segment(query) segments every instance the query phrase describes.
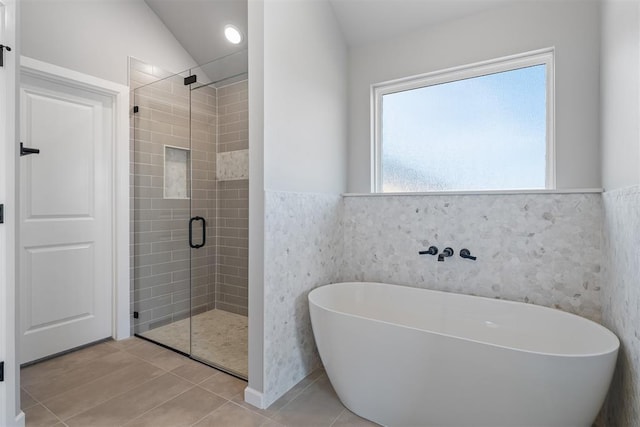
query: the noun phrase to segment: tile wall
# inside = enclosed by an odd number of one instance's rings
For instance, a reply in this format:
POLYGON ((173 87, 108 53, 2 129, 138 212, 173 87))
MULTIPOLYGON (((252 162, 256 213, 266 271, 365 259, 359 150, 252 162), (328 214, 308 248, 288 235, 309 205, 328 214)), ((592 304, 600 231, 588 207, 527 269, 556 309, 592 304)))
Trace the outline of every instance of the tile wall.
MULTIPOLYGON (((131 169, 132 267, 132 311, 138 311, 140 317, 134 320, 135 331, 142 332, 188 316, 191 304, 193 314, 216 308, 244 315, 248 314, 248 114, 247 80, 219 88, 205 86, 192 90, 183 84, 183 76, 175 76, 137 60, 132 60, 130 75, 132 94, 131 105, 138 105, 139 112, 131 115, 131 169), (174 176, 165 167, 165 145, 179 149, 176 158, 180 158, 179 148, 189 150, 190 161, 188 166, 192 181, 186 198, 170 198, 171 194, 184 195, 181 188, 183 169, 173 166, 174 176), (191 216, 201 216, 207 220, 207 245, 200 249, 188 249, 188 221, 191 216), (190 273, 193 287, 189 286, 190 273), (138 285, 134 291, 134 279, 138 285)), ((194 239, 199 241, 199 223, 194 223, 194 239)))
POLYGON ((339 281, 339 270, 342 259, 342 204, 340 195, 266 191, 265 196, 265 243, 264 252, 265 262, 264 305, 267 309, 264 314, 264 324, 265 402, 269 405, 306 376, 320 363, 316 350, 310 322, 307 297, 309 291, 318 286, 339 281))
POLYGON ((270 308, 265 313, 265 402, 269 404, 312 370, 319 361, 308 315, 307 293, 318 285, 345 281, 376 281, 528 302, 562 309, 597 321, 601 319, 601 247, 602 203, 600 194, 559 194, 404 196, 346 196, 290 193, 267 191, 265 195, 265 307, 270 308), (456 256, 441 263, 429 255, 419 256, 417 252, 431 245, 455 248, 456 256), (458 253, 464 246, 479 258, 476 262, 459 258, 458 253))
POLYGON ((219 123, 217 167, 216 171, 218 182, 218 256, 217 260, 218 270, 216 292, 209 304, 214 304, 216 308, 248 316, 248 138, 248 85, 246 80, 217 89, 218 103, 218 119, 219 123))
POLYGON ((379 196, 345 197, 344 244, 344 261, 340 278, 345 281, 376 281, 525 302, 557 308, 597 321, 601 318, 601 228, 602 216, 601 193, 585 194, 446 195, 414 196, 379 196), (437 257, 417 254, 432 245, 442 250, 447 246, 455 249, 455 256, 438 263, 437 257), (461 248, 468 248, 478 261, 463 260, 458 254, 461 248))
POLYGON ((603 244, 604 248, 603 281, 603 323, 619 337, 621 343, 616 370, 604 412, 604 426, 640 426, 640 201, 640 186, 630 188, 608 191, 603 194, 604 212, 603 244))
POLYGON ((215 244, 191 251, 188 244, 188 221, 191 215, 207 218, 207 239, 215 243, 215 213, 216 207, 215 188, 216 98, 215 89, 203 88, 194 97, 190 113, 189 87, 184 85, 182 76, 167 77, 166 72, 132 59, 130 76, 132 91, 132 105, 138 105, 139 112, 132 115, 131 174, 132 214, 132 311, 139 312, 139 318, 133 320, 133 326, 138 333, 188 316, 191 310, 196 313, 206 310, 215 282, 215 244), (192 181, 191 195, 193 212, 189 211, 191 200, 187 198, 165 198, 165 187, 173 177, 165 173, 165 145, 186 150, 190 149, 192 181), (190 290, 189 281, 190 270, 194 286, 190 290), (133 280, 138 280, 134 290, 133 280))
MULTIPOLYGON (((217 114, 217 96, 215 88, 206 86, 191 91, 190 129, 191 147, 191 213, 192 217, 200 216, 206 219, 206 244, 203 248, 191 249, 191 281, 192 303, 191 314, 195 315, 211 308, 209 302, 214 293, 217 272, 215 260, 217 253, 217 224, 216 219, 218 204, 216 189, 216 174, 217 114)), ((201 230, 200 225, 194 225, 194 243, 200 242, 197 230, 201 230)))

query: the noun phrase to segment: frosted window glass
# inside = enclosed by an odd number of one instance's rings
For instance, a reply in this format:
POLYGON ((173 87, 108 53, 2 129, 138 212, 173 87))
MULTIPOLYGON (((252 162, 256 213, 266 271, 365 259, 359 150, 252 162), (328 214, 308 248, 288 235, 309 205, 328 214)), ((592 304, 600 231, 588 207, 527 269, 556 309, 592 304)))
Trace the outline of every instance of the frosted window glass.
POLYGON ((546 174, 546 65, 538 65, 524 68, 383 95, 382 104, 381 182, 383 192, 411 192, 449 190, 544 189, 546 174))
POLYGON ((164 182, 164 197, 168 199, 188 199, 190 195, 188 183, 189 175, 189 150, 169 146, 165 146, 164 182))

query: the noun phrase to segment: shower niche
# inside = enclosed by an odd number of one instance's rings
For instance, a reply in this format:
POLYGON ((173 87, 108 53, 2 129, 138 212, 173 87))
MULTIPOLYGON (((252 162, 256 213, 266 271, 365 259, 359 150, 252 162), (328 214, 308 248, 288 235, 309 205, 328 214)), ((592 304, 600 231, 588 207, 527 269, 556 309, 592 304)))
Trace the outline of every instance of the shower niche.
POLYGON ((131 167, 132 293, 133 333, 240 377, 247 379, 248 250, 248 146, 247 53, 242 51, 178 74, 171 74, 135 59, 130 61, 130 74, 132 113, 131 167))

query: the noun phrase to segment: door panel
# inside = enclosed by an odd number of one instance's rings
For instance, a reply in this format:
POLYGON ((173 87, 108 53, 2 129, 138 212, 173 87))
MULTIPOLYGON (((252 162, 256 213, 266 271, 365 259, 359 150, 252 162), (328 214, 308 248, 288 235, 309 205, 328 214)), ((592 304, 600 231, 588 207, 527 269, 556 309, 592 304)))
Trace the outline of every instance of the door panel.
POLYGON ((62 245, 50 247, 26 248, 26 269, 27 275, 23 279, 26 296, 31 303, 27 307, 26 318, 31 321, 25 327, 26 333, 33 333, 45 328, 61 325, 65 323, 84 319, 91 316, 93 312, 93 290, 85 284, 91 282, 94 270, 93 261, 94 257, 92 244, 87 244, 62 245), (51 287, 52 282, 57 285, 51 287))
POLYGON ((25 74, 21 86, 21 137, 26 147, 40 149, 40 153, 21 158, 21 190, 20 237, 22 364, 111 336, 112 328, 112 243, 111 239, 112 157, 113 102, 111 98, 80 88, 25 74))
POLYGON ((91 105, 75 99, 56 99, 51 95, 45 96, 25 90, 23 100, 31 122, 36 124, 26 126, 27 134, 22 136, 25 141, 30 141, 31 146, 38 140, 43 156, 31 156, 26 164, 27 174, 26 188, 27 206, 26 218, 45 218, 54 216, 69 217, 92 216, 93 180, 93 145, 85 143, 99 138, 100 129, 93 116, 101 116, 100 105, 91 105), (73 129, 73 133, 69 134, 69 129, 73 129))

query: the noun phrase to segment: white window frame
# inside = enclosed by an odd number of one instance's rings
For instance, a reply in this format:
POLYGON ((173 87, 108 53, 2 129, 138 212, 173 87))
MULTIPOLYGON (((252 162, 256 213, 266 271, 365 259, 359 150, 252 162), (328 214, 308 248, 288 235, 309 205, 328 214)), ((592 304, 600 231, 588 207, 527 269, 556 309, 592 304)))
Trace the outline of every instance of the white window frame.
POLYGON ((556 189, 555 120, 555 74, 554 61, 555 51, 554 47, 542 49, 462 66, 455 67, 419 75, 375 84, 371 85, 371 132, 372 136, 371 151, 371 191, 375 193, 382 193, 382 101, 384 95, 482 76, 539 65, 546 65, 546 160, 545 189, 556 189))

